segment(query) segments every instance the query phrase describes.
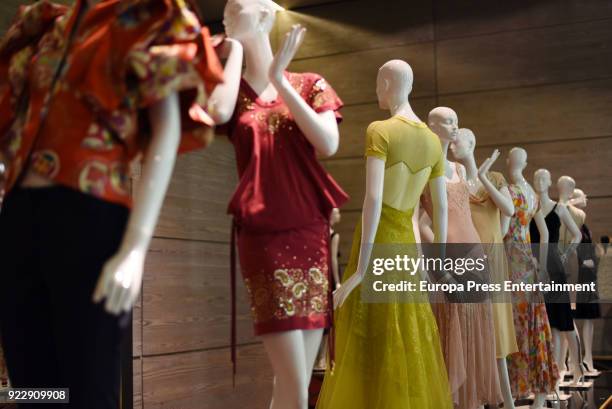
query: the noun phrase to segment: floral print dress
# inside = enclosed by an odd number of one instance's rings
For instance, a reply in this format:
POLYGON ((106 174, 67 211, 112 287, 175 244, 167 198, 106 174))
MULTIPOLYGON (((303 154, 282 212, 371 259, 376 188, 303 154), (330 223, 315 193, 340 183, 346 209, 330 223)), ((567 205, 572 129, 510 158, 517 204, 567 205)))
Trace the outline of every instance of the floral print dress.
MULTIPOLYGON (((512 296, 515 327, 519 351, 508 357, 508 367, 513 396, 518 397, 525 397, 531 393, 547 393, 553 391, 559 375, 553 352, 551 331, 542 294, 538 293, 513 292, 512 296)), ((504 239, 509 263, 511 279, 513 283, 522 282, 532 283, 535 279, 537 267, 533 257, 529 232, 530 222, 535 213, 536 209, 530 209, 524 193, 519 185, 511 184, 508 188, 512 198, 515 209, 515 214, 511 219, 508 231, 504 239)))

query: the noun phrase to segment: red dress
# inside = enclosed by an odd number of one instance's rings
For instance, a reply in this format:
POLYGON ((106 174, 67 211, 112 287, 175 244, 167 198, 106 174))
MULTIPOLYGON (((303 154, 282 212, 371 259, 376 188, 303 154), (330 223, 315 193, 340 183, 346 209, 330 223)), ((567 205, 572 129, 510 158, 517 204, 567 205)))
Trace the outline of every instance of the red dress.
MULTIPOLYGON (((234 144, 240 182, 228 206, 228 212, 234 215, 238 236, 238 247, 242 274, 251 300, 251 308, 256 335, 286 330, 326 328, 330 325, 329 245, 329 232, 328 221, 332 209, 345 203, 348 197, 317 160, 314 148, 299 129, 288 108, 281 98, 271 102, 262 101, 246 82, 242 81, 236 109, 227 129, 230 140, 234 144)), ((302 97, 316 112, 335 111, 337 120, 341 121, 341 116, 337 111, 343 104, 329 84, 320 75, 309 73, 285 73, 286 77, 302 97)))

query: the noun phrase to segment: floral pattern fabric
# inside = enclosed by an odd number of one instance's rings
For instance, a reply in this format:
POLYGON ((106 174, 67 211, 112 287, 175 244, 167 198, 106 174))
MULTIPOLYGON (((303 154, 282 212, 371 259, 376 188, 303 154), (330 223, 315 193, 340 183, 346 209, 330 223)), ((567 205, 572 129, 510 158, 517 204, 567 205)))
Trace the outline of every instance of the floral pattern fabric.
POLYGON ((0 44, 0 159, 8 163, 7 190, 11 189, 23 172, 33 172, 52 181, 118 204, 131 206, 128 181, 130 164, 138 159, 148 144, 150 129, 148 121, 142 110, 178 91, 183 113, 181 151, 204 147, 211 136, 212 121, 201 107, 215 84, 222 82, 222 68, 212 47, 208 31, 182 0, 102 0, 89 9, 84 0, 79 0, 70 8, 42 0, 30 6, 22 7, 14 23, 0 44))
MULTIPOLYGON (((531 393, 548 393, 553 391, 559 376, 558 369, 554 358, 551 331, 543 298, 541 294, 537 293, 513 292, 512 296, 515 327, 519 351, 508 357, 508 370, 514 397, 525 397, 531 393)), ((511 219, 509 229, 504 239, 506 247, 512 282, 533 282, 537 271, 537 267, 532 254, 529 232, 529 225, 537 209, 530 210, 526 198, 519 185, 512 184, 508 186, 515 209, 515 214, 511 219)))

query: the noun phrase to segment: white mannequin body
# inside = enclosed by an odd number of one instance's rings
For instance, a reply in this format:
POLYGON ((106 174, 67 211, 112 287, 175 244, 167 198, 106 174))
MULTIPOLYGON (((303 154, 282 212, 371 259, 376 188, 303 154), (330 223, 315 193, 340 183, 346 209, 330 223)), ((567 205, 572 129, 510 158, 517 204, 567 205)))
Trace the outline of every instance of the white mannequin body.
MULTIPOLYGON (((538 199, 533 189, 525 179, 523 175, 523 172, 527 165, 527 154, 525 150, 516 146, 510 151, 507 161, 507 166, 510 177, 509 178, 510 183, 520 186, 528 205, 528 212, 530 213, 538 207, 538 199)), ((546 247, 542 244, 548 242, 548 230, 542 213, 539 211, 533 216, 540 234, 540 257, 539 268, 541 272, 546 272, 546 262, 547 258, 546 247)), ((530 409, 544 409, 546 401, 546 393, 536 393, 534 401, 530 409)), ((502 213, 502 227, 509 226, 510 218, 502 213)))
MULTIPOLYGON (((330 110, 320 113, 315 112, 285 78, 284 71, 292 60, 304 37, 305 29, 299 26, 293 26, 291 31, 286 35, 283 43, 277 54, 273 55, 269 37, 275 18, 275 12, 281 8, 269 0, 229 0, 225 8, 223 21, 227 34, 239 41, 243 46, 246 65, 243 77, 262 101, 271 101, 281 97, 288 108, 301 131, 321 156, 331 156, 337 151, 339 137, 339 132, 334 112, 330 110)), ((311 375, 324 329, 315 330, 295 330, 266 334, 261 337, 274 373, 274 388, 270 409, 307 409, 308 389, 311 375)))
MULTIPOLYGON (((565 206, 556 206, 557 203, 550 198, 549 193, 549 189, 552 183, 549 171, 545 169, 539 169, 534 174, 534 186, 539 198, 540 208, 538 211, 543 219, 551 210, 556 212, 562 222, 572 234, 572 241, 565 254, 561 256, 563 261, 567 260, 567 256, 572 253, 580 242, 582 237, 579 229, 569 212, 565 206)), ((555 355, 558 367, 561 368, 564 360, 561 351, 561 340, 563 336, 568 342, 571 359, 571 372, 576 383, 581 376, 582 372, 579 365, 579 357, 578 340, 575 331, 566 331, 562 332, 553 327, 552 332, 555 355)), ((550 245, 558 245, 556 243, 550 245)))
MULTIPOLYGON (((471 130, 463 128, 459 129, 457 141, 451 145, 451 149, 456 160, 462 164, 466 170, 466 181, 471 194, 475 194, 479 191, 481 187, 485 188, 493 202, 500 211, 500 214, 510 218, 514 213, 514 206, 508 188, 504 186, 499 190, 489 181, 487 174, 491 167, 499 156, 500 152, 496 148, 491 157, 487 158, 479 168, 477 167, 474 155, 474 151, 476 144, 476 138, 471 130)), ((507 363, 505 358, 497 358, 497 364, 500 380, 500 384, 504 400, 504 408, 514 409, 514 400, 512 396, 510 382, 508 372, 507 363)), ((506 234, 508 225, 505 230, 502 230, 502 237, 506 234)))
MULTIPOLYGON (((592 319, 585 319, 583 320, 579 320, 582 324, 582 343, 584 346, 584 354, 583 361, 589 374, 595 375, 600 372, 594 368, 593 361, 593 355, 592 351, 593 341, 594 323, 592 319)), ((560 198, 559 203, 567 203, 568 206, 574 206, 576 210, 581 210, 584 214, 583 220, 587 219, 585 209, 588 202, 587 195, 580 189, 573 189, 569 196, 566 191, 559 187, 560 198)), ((585 260, 582 264, 586 267, 592 268, 595 267, 595 260, 585 260)))
MULTIPOLYGON (((366 165, 366 189, 362 214, 362 224, 361 245, 356 272, 334 293, 334 303, 337 309, 348 297, 351 291, 359 285, 365 276, 378 226, 382 208, 385 167, 385 162, 381 159, 369 155, 366 165)), ((413 86, 413 75, 412 70, 406 62, 399 60, 391 60, 383 65, 378 71, 377 84, 376 90, 380 109, 389 109, 391 116, 400 115, 412 121, 422 122, 412 109, 408 99, 413 86)), ((446 189, 444 178, 440 177, 431 180, 428 185, 431 191, 434 214, 434 236, 432 241, 442 243, 446 241, 447 223, 447 204, 446 189)))

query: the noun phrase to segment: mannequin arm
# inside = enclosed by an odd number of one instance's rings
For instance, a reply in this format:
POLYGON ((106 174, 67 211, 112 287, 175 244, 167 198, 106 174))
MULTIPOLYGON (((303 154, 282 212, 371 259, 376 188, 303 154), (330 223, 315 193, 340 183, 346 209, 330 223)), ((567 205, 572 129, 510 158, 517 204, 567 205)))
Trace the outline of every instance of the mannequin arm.
POLYGON ((335 234, 331 241, 331 258, 332 264, 331 262, 332 273, 336 288, 338 288, 341 283, 339 274, 338 255, 339 243, 340 239, 339 234, 335 234))
POLYGON ((292 86, 284 75, 284 71, 293 58, 304 37, 305 29, 299 25, 294 25, 291 31, 287 33, 283 44, 274 59, 270 67, 269 76, 270 81, 276 89, 288 107, 299 128, 320 155, 327 157, 332 156, 337 151, 339 142, 339 133, 335 114, 331 110, 319 113, 315 112, 292 86))
POLYGON ((151 123, 152 137, 144 159, 142 177, 138 184, 134 200, 134 207, 131 211, 125 235, 119 250, 105 265, 93 296, 94 303, 106 298, 105 308, 108 312, 116 314, 130 310, 137 298, 141 287, 145 258, 171 177, 180 140, 180 116, 178 95, 174 93, 163 100, 158 102, 149 109, 149 119, 151 123))
POLYGON ((511 217, 501 214, 500 220, 502 237, 505 237, 509 230, 510 223, 511 217))
POLYGON ((339 308, 348 297, 351 291, 359 285, 365 275, 371 254, 381 214, 384 180, 385 162, 378 158, 370 156, 367 158, 366 171, 366 191, 363 205, 362 220, 362 227, 360 249, 356 272, 344 282, 342 286, 334 292, 334 303, 336 308, 339 308))
POLYGON ((575 250, 582 239, 582 235, 578 227, 571 216, 566 206, 557 206, 559 216, 562 222, 568 230, 572 235, 572 239, 570 244, 562 255, 563 261, 567 260, 568 256, 575 250))
POLYGON ((489 195, 492 200, 503 216, 511 217, 514 213, 514 206, 509 191, 505 186, 498 190, 488 178, 486 175, 481 175, 479 172, 479 178, 489 195))
MULTIPOLYGON (((539 258, 540 269, 540 273, 547 272, 547 251, 549 236, 549 232, 543 215, 541 210, 538 210, 534 216, 534 219, 540 235, 539 258)), ((542 275, 539 277, 542 278, 542 275)))
POLYGON ((242 45, 236 40, 229 38, 225 38, 220 52, 224 55, 227 51, 227 59, 224 68, 224 82, 217 85, 209 97, 207 103, 206 110, 217 125, 223 124, 227 122, 231 119, 236 103, 239 90, 242 70, 243 52, 242 45))
POLYGON ((445 178, 443 176, 430 180, 429 185, 433 207, 433 230, 434 236, 433 243, 446 243, 447 239, 448 223, 448 210, 446 186, 445 178))

